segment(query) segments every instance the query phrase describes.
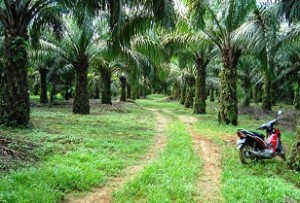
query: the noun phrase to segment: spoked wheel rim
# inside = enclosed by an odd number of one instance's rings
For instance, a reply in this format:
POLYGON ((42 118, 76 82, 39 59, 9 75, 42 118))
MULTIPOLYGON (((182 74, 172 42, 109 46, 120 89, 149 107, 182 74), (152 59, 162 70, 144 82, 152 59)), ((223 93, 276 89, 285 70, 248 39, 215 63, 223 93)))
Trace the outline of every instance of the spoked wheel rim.
POLYGON ((253 149, 253 147, 248 144, 247 144, 243 146, 242 146, 239 152, 239 155, 241 163, 245 164, 249 164, 257 160, 257 159, 251 152, 253 149))

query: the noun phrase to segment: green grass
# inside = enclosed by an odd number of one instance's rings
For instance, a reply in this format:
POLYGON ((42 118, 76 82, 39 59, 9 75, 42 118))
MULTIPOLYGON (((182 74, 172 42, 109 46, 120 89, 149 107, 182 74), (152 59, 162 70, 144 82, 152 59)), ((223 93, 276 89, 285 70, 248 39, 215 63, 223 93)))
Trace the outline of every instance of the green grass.
MULTIPOLYGON (((228 143, 223 140, 230 140, 234 138, 237 140, 236 132, 238 128, 255 129, 263 123, 273 118, 269 115, 257 120, 248 115, 239 115, 239 126, 218 125, 216 117, 216 110, 212 106, 213 104, 209 103, 208 109, 210 109, 206 115, 197 115, 199 122, 195 123, 193 127, 202 135, 210 138, 216 142, 221 149, 222 165, 222 191, 225 202, 266 202, 270 203, 277 202, 300 202, 300 177, 298 172, 289 169, 286 163, 279 159, 265 160, 249 165, 242 165, 239 160, 238 153, 235 143, 228 143)), ((283 127, 282 130, 282 139, 289 157, 291 146, 295 137, 295 132, 291 132, 283 127)), ((281 128, 280 124, 278 127, 281 128)))
POLYGON ((65 194, 74 191, 82 191, 87 190, 93 186, 99 186, 104 184, 108 177, 118 174, 127 166, 137 162, 147 150, 154 132, 154 117, 147 111, 134 104, 128 104, 122 108, 125 112, 110 111, 106 111, 99 108, 92 109, 91 115, 81 116, 72 114, 70 108, 32 108, 31 127, 27 129, 16 129, 6 128, 1 130, 1 134, 27 141, 39 145, 32 151, 39 160, 34 162, 30 161, 13 164, 2 161, 2 165, 9 165, 10 170, 1 171, 0 190, 0 202, 18 203, 25 202, 57 202, 61 200, 65 194))
POLYGON ((226 202, 266 202, 271 203, 276 202, 280 203, 285 202, 300 202, 300 190, 295 186, 297 181, 299 185, 299 174, 288 169, 286 165, 280 160, 270 160, 262 162, 258 162, 254 164, 246 166, 240 164, 237 154, 237 150, 232 147, 226 146, 222 146, 222 166, 223 170, 222 179, 222 191, 226 202))
MULTIPOLYGON (((193 202, 201 198, 201 188, 195 188, 195 182, 201 168, 201 163, 192 146, 192 142, 185 125, 175 117, 181 115, 193 116, 199 120, 192 127, 203 136, 209 137, 220 147, 221 155, 222 178, 221 187, 225 203, 244 202, 300 202, 300 178, 299 173, 289 169, 286 163, 279 159, 265 160, 246 166, 241 164, 238 158, 238 152, 234 143, 223 141, 230 139, 237 140, 236 131, 239 128, 254 129, 263 123, 273 118, 273 115, 264 115, 257 118, 252 115, 239 115, 239 126, 218 125, 217 120, 217 103, 207 102, 207 115, 193 115, 191 109, 186 109, 177 102, 169 101, 161 95, 152 95, 146 100, 138 100, 136 104, 127 104, 116 109, 105 109, 94 104, 90 115, 83 116, 71 114, 71 107, 67 105, 60 107, 35 107, 31 109, 31 123, 29 128, 5 128, 1 126, 0 135, 19 140, 9 146, 16 150, 23 148, 27 150, 28 160, 10 160, 0 159, 0 203, 39 202, 44 203, 61 202, 67 193, 82 195, 92 187, 104 185, 109 178, 121 174, 126 167, 138 163, 143 157, 151 143, 155 130, 155 119, 151 112, 144 108, 155 108, 173 119, 167 131, 168 141, 166 149, 132 181, 119 191, 114 192, 114 202, 193 202)), ((285 127, 279 125, 282 131, 282 138, 288 154, 296 134, 285 127)), ((285 104, 284 109, 293 108, 285 104)), ((276 111, 283 106, 275 106, 276 111)))
POLYGON ((193 202, 193 195, 196 191, 195 184, 200 165, 199 159, 196 154, 192 146, 192 140, 186 129, 185 125, 178 121, 174 121, 170 126, 168 133, 168 143, 166 148, 159 158, 145 168, 137 178, 128 184, 126 186, 123 190, 116 192, 114 198, 115 202, 156 202, 193 202))
MULTIPOLYGON (((203 115, 192 115, 192 109, 185 109, 176 102, 163 102, 167 99, 156 96, 149 101, 140 101, 141 104, 149 107, 153 107, 161 109, 167 109, 178 115, 187 114, 195 117, 199 120, 192 127, 202 135, 211 138, 221 148, 222 172, 222 180, 221 187, 224 198, 224 202, 294 202, 300 202, 300 176, 298 172, 289 169, 286 163, 279 159, 266 160, 250 165, 242 165, 239 160, 238 155, 238 151, 234 143, 228 143, 223 140, 237 140, 236 132, 238 128, 255 129, 262 124, 272 119, 276 111, 282 108, 282 105, 275 106, 273 114, 265 115, 256 118, 252 115, 239 115, 239 126, 221 125, 217 124, 217 104, 212 102, 207 102, 207 114, 203 115)), ((285 146, 288 157, 291 150, 291 146, 295 138, 295 133, 284 126, 278 125, 282 132, 282 139, 285 146)), ((292 106, 284 105, 284 109, 288 110, 293 108, 292 106)))

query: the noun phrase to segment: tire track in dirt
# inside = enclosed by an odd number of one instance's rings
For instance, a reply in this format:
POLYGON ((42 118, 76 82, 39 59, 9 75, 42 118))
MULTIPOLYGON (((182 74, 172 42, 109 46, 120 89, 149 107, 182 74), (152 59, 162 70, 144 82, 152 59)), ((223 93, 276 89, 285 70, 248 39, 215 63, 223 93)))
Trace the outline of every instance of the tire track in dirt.
POLYGON ((77 198, 71 197, 73 198, 67 198, 68 200, 64 202, 73 203, 111 203, 113 200, 113 192, 118 190, 122 188, 127 183, 132 180, 141 172, 144 167, 158 157, 165 147, 167 143, 166 129, 169 123, 169 119, 165 116, 155 109, 149 109, 156 115, 157 125, 157 133, 154 138, 153 143, 149 150, 143 157, 140 162, 136 165, 130 166, 124 169, 125 173, 124 175, 112 178, 108 182, 104 187, 98 188, 86 196, 77 198))
POLYGON ((199 178, 197 181, 197 186, 199 189, 201 196, 199 197, 195 197, 195 202, 205 202, 209 203, 214 202, 223 202, 220 185, 221 185, 221 176, 220 157, 219 148, 209 139, 202 136, 198 133, 192 129, 192 124, 198 120, 193 117, 189 116, 179 116, 180 120, 186 124, 189 132, 191 135, 193 140, 193 144, 199 157, 200 157, 203 163, 202 171, 200 171, 199 178))

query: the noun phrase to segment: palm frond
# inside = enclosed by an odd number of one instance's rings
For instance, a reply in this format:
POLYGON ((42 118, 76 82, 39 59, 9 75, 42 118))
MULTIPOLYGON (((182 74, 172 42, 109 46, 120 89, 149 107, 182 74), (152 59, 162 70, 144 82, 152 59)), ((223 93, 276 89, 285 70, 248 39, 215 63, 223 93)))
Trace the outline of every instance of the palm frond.
POLYGON ((168 29, 172 28, 176 25, 175 24, 174 22, 176 17, 175 16, 174 5, 173 0, 158 0, 154 1, 150 0, 147 0, 145 1, 146 9, 148 8, 148 12, 151 13, 153 13, 155 20, 160 23, 165 27, 168 29))
POLYGON ((132 41, 132 48, 142 54, 146 56, 148 56, 149 59, 157 64, 158 64, 162 61, 164 57, 163 48, 157 41, 153 40, 148 36, 137 35, 139 36, 135 36, 132 41))
POLYGON ((140 34, 144 34, 152 27, 151 18, 150 18, 142 12, 139 11, 133 15, 132 14, 129 18, 128 16, 125 21, 120 28, 119 32, 116 34, 112 36, 114 41, 120 41, 122 45, 123 44, 127 44, 129 43, 132 36, 140 34))
POLYGON ((298 23, 293 25, 292 24, 291 28, 289 28, 287 35, 289 40, 297 41, 300 40, 300 23, 298 23))
POLYGON ((281 1, 275 4, 274 9, 277 13, 278 16, 284 16, 290 23, 295 22, 300 19, 300 2, 297 0, 291 0, 287 1, 281 1))
POLYGON ((4 41, 5 37, 4 36, 0 36, 0 51, 3 50, 4 46, 4 41))
POLYGON ((220 79, 217 77, 206 77, 206 85, 207 85, 216 89, 220 89, 220 79))
POLYGON ((260 75, 260 69, 261 65, 258 59, 258 58, 253 55, 246 55, 240 58, 237 68, 238 73, 238 77, 243 81, 246 78, 252 78, 253 81, 256 81, 258 76, 260 75))
POLYGON ((178 33, 174 32, 176 33, 171 33, 164 36, 162 42, 163 45, 167 47, 170 46, 176 47, 178 49, 185 48, 189 48, 197 46, 199 44, 200 44, 205 41, 205 37, 204 39, 203 35, 188 33, 178 33))
MULTIPOLYGON (((261 53, 267 46, 271 46, 275 47, 278 39, 277 34, 279 27, 279 22, 275 15, 268 9, 256 9, 254 13, 255 13, 252 19, 242 24, 234 33, 234 40, 236 44, 241 44, 245 46, 250 50, 257 53, 261 53)), ((268 47, 269 51, 272 47, 268 47)))
POLYGON ((233 31, 241 25, 241 22, 245 21, 249 14, 249 10, 250 11, 254 9, 256 5, 256 1, 254 0, 229 0, 229 5, 226 10, 225 13, 226 13, 225 17, 226 16, 225 20, 226 28, 231 32, 233 31))
POLYGON ((66 65, 62 67, 62 68, 58 70, 58 73, 63 76, 66 75, 70 74, 75 75, 75 70, 72 64, 66 64, 66 65))
POLYGON ((189 15, 192 20, 192 23, 198 28, 204 28, 205 24, 205 15, 207 12, 207 8, 209 4, 208 1, 202 0, 191 0, 187 2, 187 6, 189 15))

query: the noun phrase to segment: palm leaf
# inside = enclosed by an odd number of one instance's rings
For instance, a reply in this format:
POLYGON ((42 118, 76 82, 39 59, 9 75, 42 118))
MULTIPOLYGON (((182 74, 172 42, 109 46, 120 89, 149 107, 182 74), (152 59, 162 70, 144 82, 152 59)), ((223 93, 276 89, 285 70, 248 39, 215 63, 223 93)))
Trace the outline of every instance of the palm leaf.
POLYGON ((205 25, 205 15, 207 11, 208 3, 208 1, 202 0, 191 0, 187 2, 187 6, 189 15, 191 18, 193 23, 197 28, 201 28, 203 29, 205 25))
POLYGON ((139 35, 135 37, 134 37, 132 41, 132 48, 138 52, 148 57, 151 61, 157 63, 155 64, 159 64, 164 58, 163 48, 160 44, 160 43, 150 38, 150 36, 145 36, 139 35))
POLYGON ((289 28, 287 35, 289 40, 293 40, 293 41, 297 40, 297 42, 300 38, 300 23, 299 23, 292 25, 291 28, 289 28))

